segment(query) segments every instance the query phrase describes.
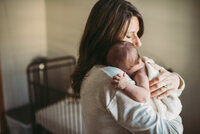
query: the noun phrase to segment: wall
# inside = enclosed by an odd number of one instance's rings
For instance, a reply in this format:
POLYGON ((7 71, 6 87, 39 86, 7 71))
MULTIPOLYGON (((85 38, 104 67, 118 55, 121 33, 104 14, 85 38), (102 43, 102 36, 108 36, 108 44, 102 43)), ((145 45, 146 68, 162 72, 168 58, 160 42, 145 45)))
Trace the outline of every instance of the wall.
POLYGON ((29 64, 33 57, 41 55, 46 55, 47 51, 46 44, 46 31, 45 8, 45 0, 33 0, 35 1, 19 0, 16 1, 12 0, 0 0, 0 47, 2 72, 3 84, 3 88, 5 107, 6 110, 28 103, 29 99, 28 96, 28 92, 26 74, 26 68, 28 64, 29 64))
MULTIPOLYGON (((200 50, 199 40, 200 30, 199 31, 200 14, 199 10, 200 6, 200 2, 196 1, 176 0, 161 1, 155 0, 148 1, 140 0, 130 0, 141 12, 144 18, 145 26, 145 33, 142 38, 143 46, 139 50, 141 54, 151 57, 158 63, 164 67, 171 68, 182 76, 186 82, 186 86, 185 90, 180 98, 181 98, 183 105, 183 110, 181 114, 183 119, 184 127, 184 134, 196 133, 200 133, 198 126, 200 119, 200 108, 196 105, 200 100, 199 96, 200 92, 199 88, 200 84, 198 81, 200 74, 199 67, 200 69, 200 64, 199 60, 200 56, 199 50, 200 50)), ((78 47, 81 35, 90 11, 96 0, 91 1, 87 0, 81 1, 83 0, 59 0, 55 1, 51 0, 46 0, 47 26, 47 34, 48 56, 57 56, 71 54, 77 56, 78 47)))
POLYGON ((48 55, 49 57, 53 57, 67 55, 72 55, 77 57, 78 48, 80 39, 88 16, 90 11, 96 0, 46 0, 46 7, 47 37, 48 55))

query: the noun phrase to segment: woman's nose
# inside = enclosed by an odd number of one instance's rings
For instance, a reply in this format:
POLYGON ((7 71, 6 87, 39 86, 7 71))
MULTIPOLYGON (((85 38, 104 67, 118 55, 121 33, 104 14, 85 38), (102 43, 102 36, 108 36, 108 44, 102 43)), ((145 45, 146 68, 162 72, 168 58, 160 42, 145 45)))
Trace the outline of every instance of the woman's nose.
POLYGON ((142 44, 139 37, 137 36, 134 37, 136 38, 133 38, 132 44, 136 47, 138 47, 142 46, 142 44))

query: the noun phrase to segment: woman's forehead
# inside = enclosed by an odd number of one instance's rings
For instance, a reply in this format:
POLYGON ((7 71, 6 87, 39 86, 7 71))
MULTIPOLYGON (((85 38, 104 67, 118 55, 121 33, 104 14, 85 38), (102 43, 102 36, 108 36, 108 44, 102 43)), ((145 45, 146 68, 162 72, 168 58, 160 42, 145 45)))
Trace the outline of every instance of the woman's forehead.
POLYGON ((133 16, 131 19, 129 26, 127 30, 127 33, 134 33, 139 31, 139 21, 137 17, 133 16))

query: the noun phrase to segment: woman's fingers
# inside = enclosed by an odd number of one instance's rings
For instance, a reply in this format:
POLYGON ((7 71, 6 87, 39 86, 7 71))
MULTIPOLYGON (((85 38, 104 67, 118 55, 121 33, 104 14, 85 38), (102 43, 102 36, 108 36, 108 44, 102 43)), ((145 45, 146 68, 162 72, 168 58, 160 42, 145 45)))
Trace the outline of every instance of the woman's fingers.
POLYGON ((167 72, 166 74, 163 70, 163 72, 159 73, 159 75, 155 78, 150 81, 149 84, 150 87, 164 80, 165 80, 166 76, 167 78, 167 72))
POLYGON ((164 68, 154 63, 147 62, 151 65, 151 66, 160 72, 166 69, 164 69, 164 68))
POLYGON ((167 91, 168 90, 164 87, 160 88, 153 92, 151 92, 151 97, 155 97, 160 95, 167 91))
POLYGON ((160 81, 160 82, 155 84, 152 86, 150 86, 150 92, 153 92, 159 89, 168 85, 169 83, 167 81, 163 80, 164 81, 160 81))
POLYGON ((171 93, 172 95, 172 92, 176 89, 168 89, 167 91, 157 96, 158 99, 162 99, 170 95, 171 93))
POLYGON ((151 97, 157 97, 161 99, 165 97, 169 96, 172 91, 176 90, 177 89, 173 88, 173 85, 169 83, 169 84, 166 85, 161 87, 161 88, 156 89, 158 90, 151 91, 151 97))
POLYGON ((149 82, 150 89, 151 93, 151 97, 156 97, 161 99, 165 97, 170 95, 173 91, 177 90, 180 82, 179 78, 176 74, 169 72, 165 69, 162 67, 156 64, 153 64, 151 63, 152 66, 160 72, 158 76, 149 82))
MULTIPOLYGON (((157 97, 161 95, 163 95, 168 92, 169 89, 165 86, 161 87, 163 88, 160 88, 153 92, 151 92, 151 97, 157 97)), ((168 96, 168 94, 165 95, 168 96)))
MULTIPOLYGON (((168 96, 168 90, 175 87, 173 87, 173 82, 171 78, 171 73, 170 73, 166 70, 165 69, 161 69, 161 71, 157 77, 150 81, 149 85, 150 87, 151 97, 159 97, 159 95, 162 99, 163 96, 168 96)), ((157 69, 161 67, 156 65, 156 67, 158 67, 157 69)))

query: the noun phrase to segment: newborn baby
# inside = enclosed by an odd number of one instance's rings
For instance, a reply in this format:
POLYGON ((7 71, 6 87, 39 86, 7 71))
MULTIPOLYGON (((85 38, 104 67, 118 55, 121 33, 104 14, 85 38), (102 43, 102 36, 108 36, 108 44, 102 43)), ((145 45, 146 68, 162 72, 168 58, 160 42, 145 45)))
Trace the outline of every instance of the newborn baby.
POLYGON ((107 55, 107 63, 109 66, 116 67, 120 69, 125 72, 122 74, 117 74, 113 77, 112 84, 113 87, 121 90, 131 98, 136 101, 145 103, 149 103, 156 112, 157 112, 166 119, 169 120, 175 119, 180 113, 182 109, 182 106, 180 101, 178 97, 178 93, 174 93, 174 94, 160 100, 156 98, 150 98, 149 81, 156 77, 159 73, 159 71, 155 69, 150 64, 155 62, 153 60, 146 57, 140 58, 136 48, 130 43, 121 41, 122 42, 118 42, 112 46, 107 55), (127 79, 127 74, 132 80, 127 79))

